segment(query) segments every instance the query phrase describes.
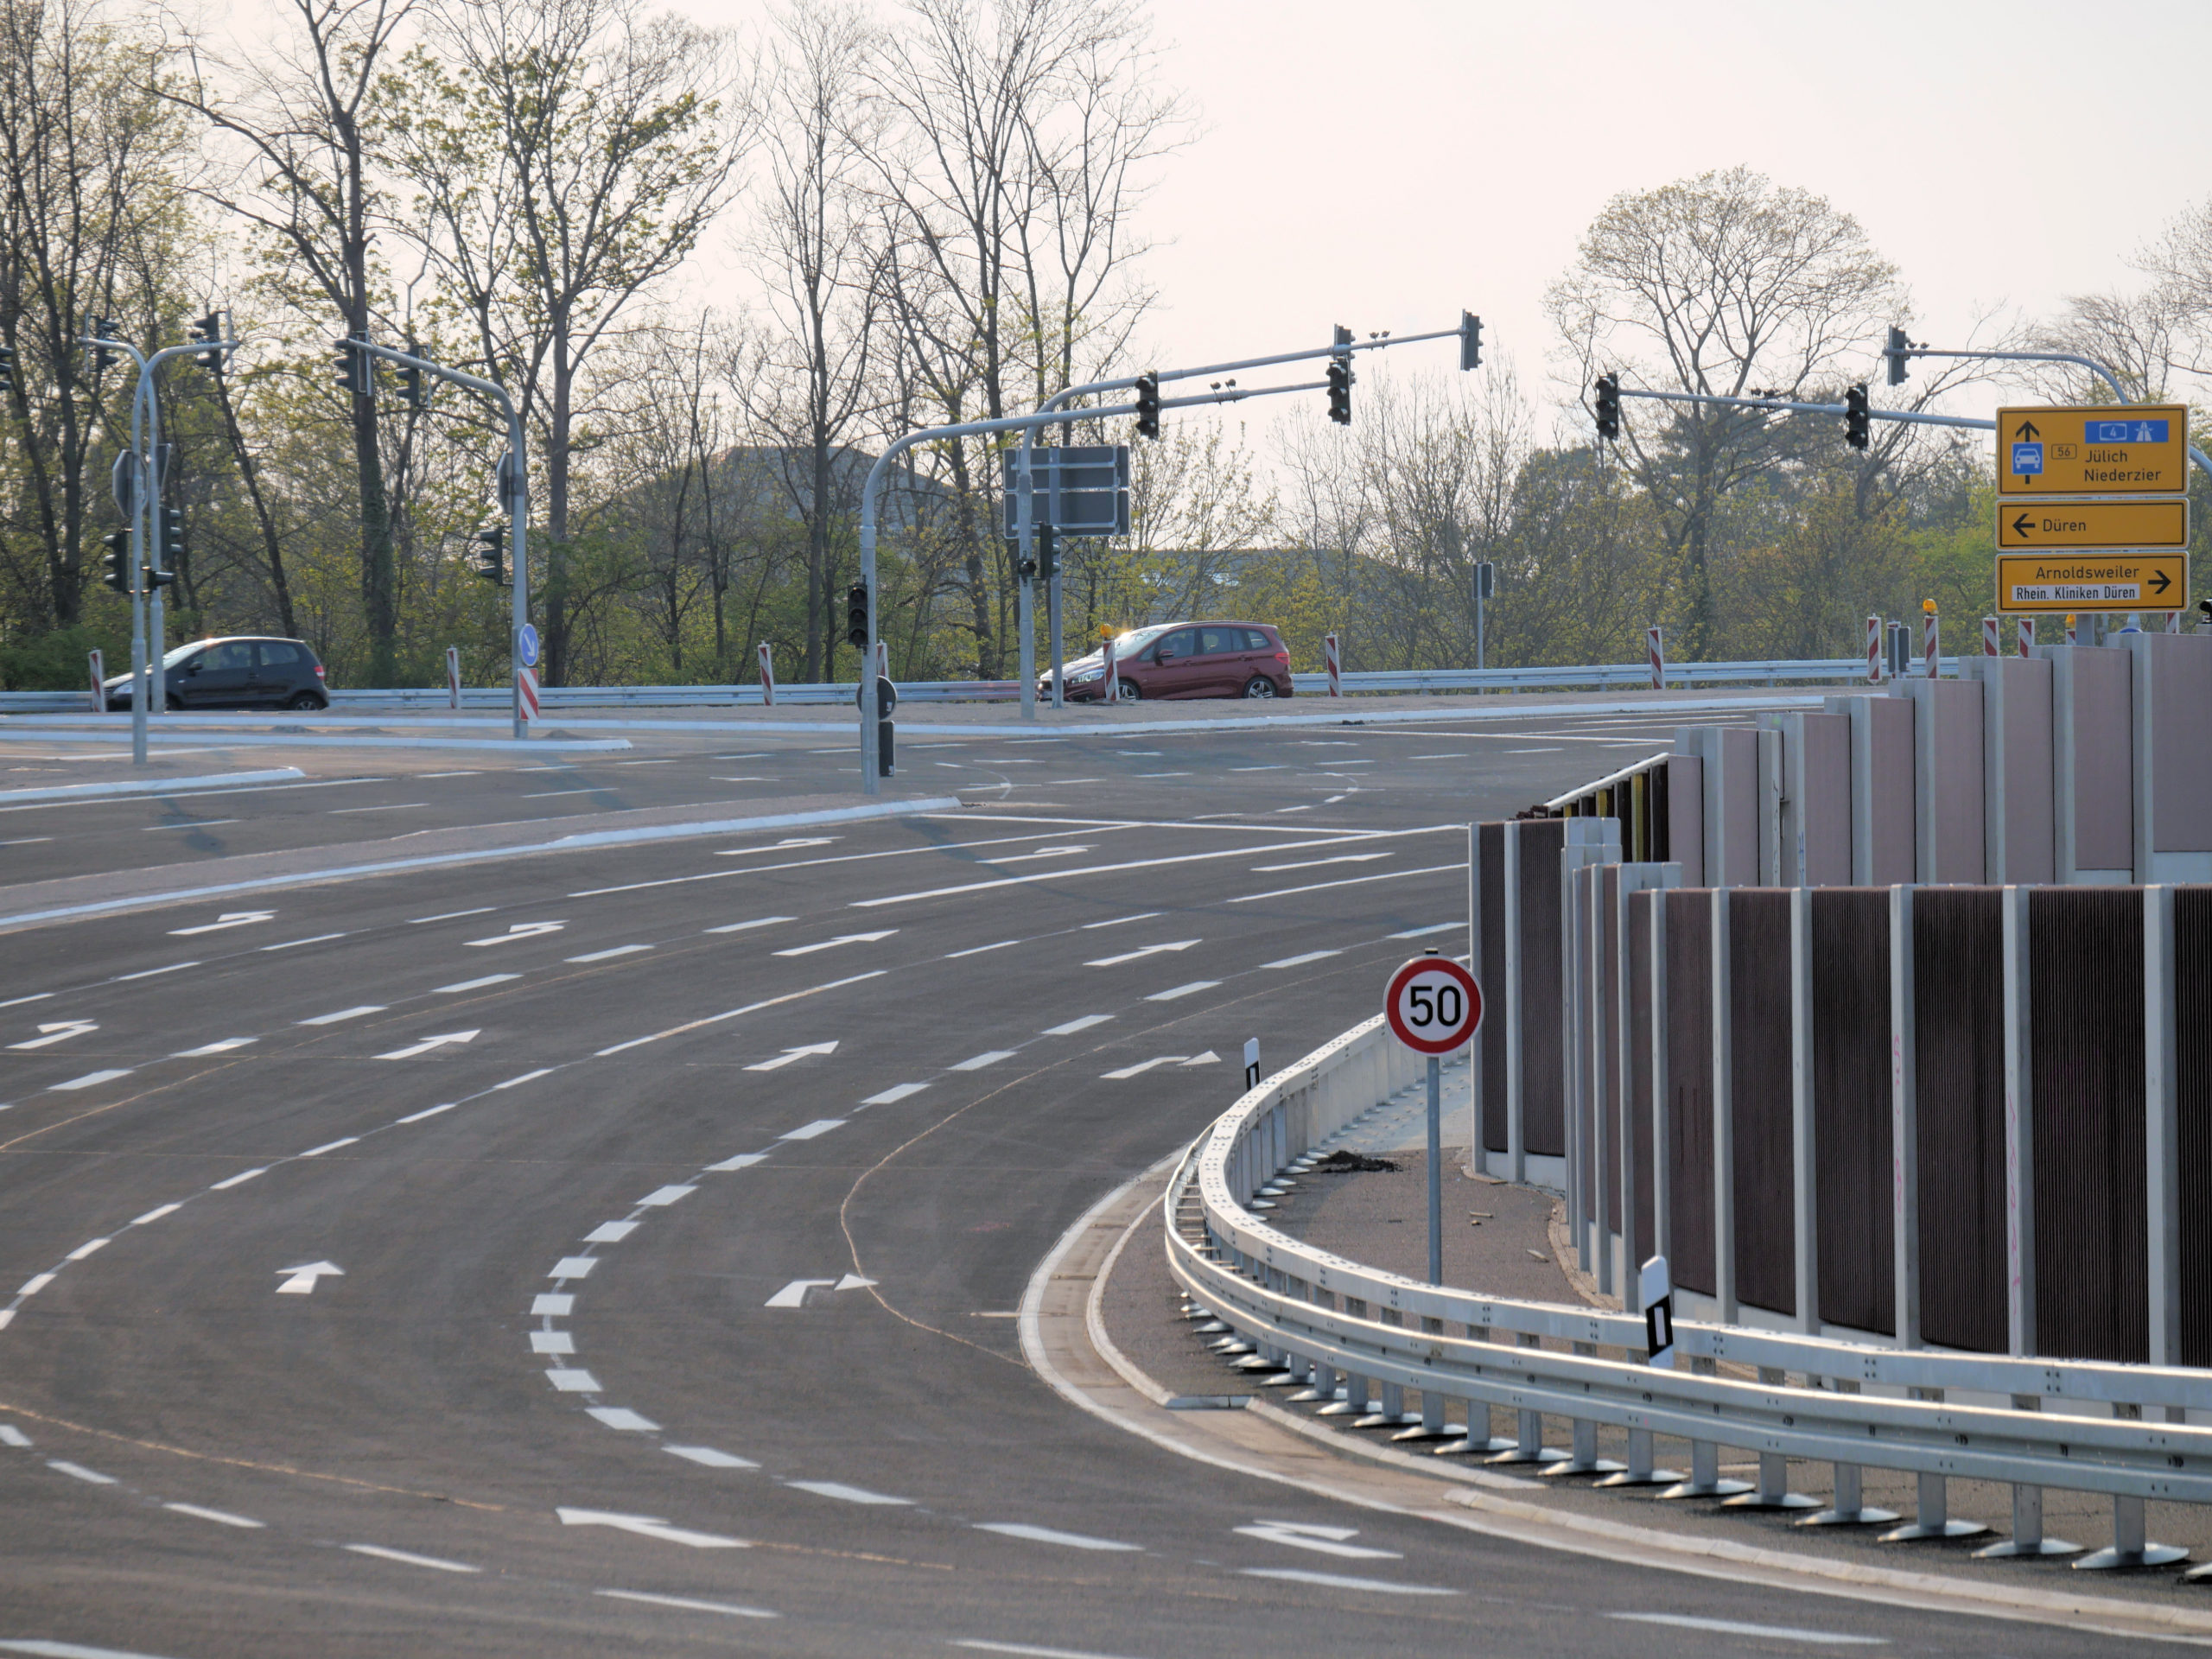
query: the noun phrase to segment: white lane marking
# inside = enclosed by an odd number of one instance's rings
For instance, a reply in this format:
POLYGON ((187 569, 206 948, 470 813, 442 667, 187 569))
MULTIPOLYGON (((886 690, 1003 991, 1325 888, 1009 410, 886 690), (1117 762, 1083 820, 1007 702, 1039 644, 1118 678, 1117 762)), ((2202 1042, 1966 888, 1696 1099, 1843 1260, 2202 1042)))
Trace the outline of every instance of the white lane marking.
POLYGON ((1345 855, 1320 859, 1250 867, 1255 873, 1273 873, 1322 867, 1330 865, 1372 861, 1394 855, 1389 851, 1369 854, 1345 855))
POLYGON ((774 843, 753 847, 719 849, 715 856, 742 856, 769 852, 784 851, 810 847, 829 845, 841 840, 842 836, 816 836, 812 837, 786 837, 774 843))
POLYGON ((168 1510, 235 1528, 248 1529, 262 1529, 266 1524, 250 1517, 181 1502, 168 1502, 162 1506, 168 1510))
POLYGON ((1186 771, 1171 771, 1135 774, 1135 778, 1152 779, 1189 777, 1195 774, 1186 771))
POLYGON ((1300 966, 1333 957, 1341 953, 1339 950, 1325 949, 1313 950, 1261 964, 1263 969, 1282 969, 1300 966))
MULTIPOLYGON (((746 875, 835 864, 956 851, 969 848, 1044 839, 1049 832, 1000 836, 854 854, 836 855, 762 866, 746 867, 579 891, 568 895, 572 898, 593 897, 746 875)), ((1133 823, 1116 821, 1101 825, 1093 821, 1084 820, 1084 827, 1107 830, 1135 827, 1133 823)))
POLYGON ((549 1382, 556 1391, 576 1393, 598 1393, 602 1391, 597 1381, 588 1370, 571 1368, 550 1368, 544 1374, 549 1382))
POLYGON ((1101 1024, 1111 1021, 1114 1016, 1100 1014, 1091 1014, 1080 1017, 1045 1031, 1040 1034, 1054 1036, 1071 1035, 1101 1024))
POLYGON ((1471 758, 1466 752, 1453 752, 1408 757, 1412 760, 1423 761, 1471 758))
POLYGON ((467 1044, 480 1033, 480 1028, 428 1036, 409 1046, 374 1056, 376 1059, 389 1060, 409 1058, 445 1046, 467 1044))
POLYGON ((899 930, 888 929, 875 931, 840 936, 828 940, 779 950, 772 953, 779 957, 798 957, 853 943, 880 941, 892 936, 899 930))
POLYGON ((120 1068, 98 1071, 62 1083, 50 1085, 50 1091, 72 1091, 98 1085, 104 1083, 130 1075, 131 1068, 120 1068))
POLYGON ((1182 951, 1202 943, 1201 939, 1193 938, 1180 941, 1160 943, 1105 958, 1088 961, 1083 965, 1098 968, 1116 966, 1142 959, 1156 954, 1182 951))
POLYGON ((566 925, 565 921, 557 920, 512 924, 505 934, 463 942, 470 948, 485 948, 538 937, 563 931, 566 925))
POLYGON ((709 934, 728 934, 744 931, 760 927, 790 922, 796 918, 787 916, 774 916, 763 918, 713 927, 702 931, 709 934))
POLYGON ((1272 770, 1287 769, 1286 766, 1279 764, 1260 765, 1229 768, 1230 772, 1251 772, 1272 770))
POLYGON ((18 1297, 25 1297, 36 1294, 53 1282, 56 1275, 51 1271, 35 1274, 20 1287, 17 1293, 18 1297))
POLYGON ((556 1068, 547 1067, 536 1070, 504 1081, 493 1086, 493 1091, 504 1090, 551 1074, 556 1068))
POLYGON ((1166 912, 1152 912, 1119 917, 1083 925, 1081 931, 1090 931, 1123 925, 1131 922, 1155 918, 1166 912))
POLYGON ((319 1027, 327 1026, 385 1011, 385 1005, 362 1005, 300 1020, 296 1024, 304 1027, 319 1027))
POLYGON ((158 1206, 133 1219, 129 1224, 134 1226, 148 1225, 175 1212, 182 1207, 181 1203, 173 1202, 158 1206))
POLYGON ((1021 939, 1010 939, 946 954, 942 959, 946 960, 960 959, 979 954, 982 954, 1018 945, 1028 942, 1021 939))
POLYGON ((327 1260, 278 1270, 279 1274, 288 1275, 276 1288, 277 1294, 312 1294, 320 1278, 329 1276, 345 1276, 344 1270, 327 1260))
POLYGON ((236 823, 243 821, 234 818, 220 820, 206 820, 161 824, 142 827, 148 831, 188 830, 194 830, 236 823))
POLYGON ((67 1460, 48 1459, 48 1467, 89 1484, 118 1484, 117 1478, 67 1460))
POLYGON ((45 1000, 50 1000, 54 993, 38 993, 0 1001, 0 1009, 45 1000))
POLYGON ((41 1049, 99 1030, 97 1022, 77 1020, 39 1024, 38 1030, 42 1033, 40 1037, 9 1046, 10 1051, 29 1051, 41 1049))
POLYGON ((683 1034, 726 1020, 811 995, 839 988, 883 976, 888 970, 876 969, 774 997, 620 1043, 595 1052, 594 1058, 613 1056, 645 1045, 683 1034))
POLYGON ((1319 838, 1299 846, 1245 848, 1127 861, 1116 863, 1018 875, 891 894, 849 903, 848 908, 872 908, 893 904, 955 896, 1046 881, 1061 881, 1080 877, 1281 852, 1342 842, 1372 842, 1379 832, 1356 832, 1319 838))
POLYGON ((676 1203, 696 1191, 696 1186, 688 1185, 664 1185, 638 1200, 639 1206, 667 1206, 676 1203))
POLYGON ((444 1560, 371 1544, 353 1543, 341 1547, 350 1552, 399 1563, 457 1573, 468 1574, 480 1573, 483 1569, 474 1565, 444 1560))
POLYGON ((571 1255, 559 1259, 547 1276, 558 1281, 586 1278, 596 1265, 595 1257, 571 1255))
POLYGON ((874 1286, 878 1281, 848 1273, 838 1281, 833 1288, 838 1292, 874 1286))
POLYGON ((32 836, 0 841, 0 847, 41 843, 50 842, 55 838, 52 836, 32 836))
POLYGON ((723 1452, 716 1448, 701 1446, 664 1445, 663 1451, 709 1468, 756 1468, 760 1466, 756 1462, 723 1452))
POLYGON ((649 944, 632 944, 588 953, 563 959, 569 963, 591 963, 612 959, 632 954, 652 950, 654 947, 649 944))
POLYGON ((534 1296, 530 1311, 532 1316, 568 1317, 573 1313, 574 1295, 562 1293, 538 1293, 534 1296))
POLYGON ((314 1158, 357 1143, 361 1137, 349 1135, 296 1154, 300 1159, 314 1158))
POLYGON ((1351 886, 1457 871, 1464 876, 1466 866, 1463 862, 1348 878, 1339 880, 1311 884, 1233 897, 1225 901, 1232 903, 1251 902, 1351 886))
POLYGON ((572 1356, 575 1352, 573 1335, 568 1332, 550 1331, 529 1332, 531 1352, 537 1355, 572 1356))
POLYGON ((1428 936, 1439 932, 1449 931, 1465 925, 1457 922, 1448 922, 1418 927, 1389 935, 1391 939, 1408 939, 1428 936))
POLYGON ((28 1437, 12 1425, 0 1424, 0 1443, 16 1448, 29 1448, 33 1443, 28 1437))
POLYGON ((86 1259, 106 1246, 111 1239, 104 1236, 90 1240, 73 1249, 64 1258, 65 1262, 73 1262, 86 1259))
POLYGON ((1218 986, 1223 982, 1201 980, 1189 982, 1148 995, 1145 1000, 1160 1001, 1176 1000, 1184 996, 1218 986))
POLYGON ((492 912, 498 906, 483 906, 410 919, 409 925, 423 925, 450 919, 454 919, 492 912))
POLYGON ((203 1058, 230 1052, 256 1043, 259 1039, 251 1037, 241 1037, 220 1039, 189 1050, 178 1052, 173 1058, 203 1058))
POLYGON ((929 1085, 918 1083, 904 1083, 891 1087, 865 1099, 861 1103, 863 1107, 894 1103, 924 1090, 929 1085))
POLYGON ((1301 804, 1276 809, 1277 812, 1284 814, 1295 813, 1313 810, 1309 804, 1301 804))
POLYGON ((1001 1535, 1087 1550, 1115 1552, 1142 1552, 1143 1546, 1062 1531, 1025 1523, 1000 1522, 996 1523, 976 1523, 976 1529, 1001 1535))
POLYGON ((676 1527, 661 1518, 581 1509, 556 1508, 556 1516, 564 1526, 603 1526, 662 1541, 698 1548, 750 1548, 745 1541, 676 1527))
POLYGON ((1524 754, 1562 753, 1559 747, 1513 749, 1503 752, 1507 754, 1524 754))
POLYGON ((181 929, 168 930, 170 937, 192 937, 272 920, 276 912, 273 910, 220 913, 215 922, 181 929))
POLYGON ((772 1071, 804 1058, 813 1056, 824 1056, 835 1052, 838 1046, 836 1039, 827 1042, 787 1049, 775 1058, 742 1068, 749 1071, 772 1071))
POLYGON ((1014 1057, 1015 1051, 988 1051, 954 1065, 949 1069, 955 1071, 973 1071, 997 1063, 1006 1058, 1014 1057))
POLYGON ((560 791, 538 792, 526 794, 521 798, 527 799, 549 798, 601 791, 593 786, 560 791))
POLYGON ((1231 1530, 1241 1535, 1349 1559, 1403 1559, 1400 1552, 1355 1545, 1349 1541, 1358 1535, 1358 1529, 1261 1519, 1251 1525, 1235 1528, 1231 1530))
POLYGON ((815 1121, 778 1136, 779 1141, 809 1141, 827 1134, 843 1125, 845 1119, 823 1119, 815 1121))
POLYGON ((1417 1596, 1459 1596, 1465 1592, 1453 1588, 1414 1585, 1291 1568, 1241 1568, 1243 1575, 1309 1584, 1331 1588, 1417 1596))
POLYGON ((804 1306, 806 1293, 812 1287, 833 1288, 836 1281, 828 1279, 803 1279, 791 1281, 778 1291, 763 1305, 766 1307, 784 1309, 798 1308, 804 1306))
MULTIPOLYGON (((0 1652, 15 1653, 34 1656, 35 1659, 160 1659, 160 1656, 150 1656, 130 1651, 85 1646, 74 1643, 42 1640, 0 1640, 0 1652)), ((190 751, 168 750, 169 753, 194 752, 190 751)))
POLYGON ((512 973, 502 973, 486 976, 432 988, 432 995, 456 994, 486 988, 492 985, 519 979, 522 976, 512 973))
POLYGON ((585 1236, 584 1242, 593 1243, 612 1243, 622 1242, 639 1224, 634 1221, 618 1220, 604 1223, 585 1236))
POLYGON ((588 1414, 609 1428, 626 1432, 658 1433, 660 1427, 658 1423, 629 1408, 608 1407, 588 1408, 588 1414))
POLYGON ((791 1488, 855 1504, 888 1506, 911 1506, 912 1500, 880 1493, 842 1483, 830 1481, 791 1481, 785 1484, 791 1488))
POLYGON ((749 1153, 736 1155, 705 1167, 709 1173, 730 1173, 747 1167, 765 1160, 766 1154, 749 1153))
POLYGON ((1181 1061, 1181 1066, 1185 1068, 1221 1063, 1220 1057, 1213 1051, 1208 1050, 1199 1054, 1181 1061))
POLYGON ((200 963, 196 960, 168 964, 162 967, 118 976, 108 982, 113 983, 127 982, 200 966, 200 963))
POLYGON ((1186 1056, 1160 1056, 1102 1075, 1103 1080, 1128 1080, 1160 1065, 1178 1064, 1183 1061, 1186 1056))
POLYGON ((350 936, 346 931, 338 931, 284 942, 259 948, 263 952, 275 952, 341 938, 350 936))
POLYGON ((1003 1643, 981 1639, 950 1639, 950 1645, 966 1649, 1014 1656, 1022 1656, 1028 1659, 1122 1659, 1121 1656, 1108 1655, 1089 1650, 1078 1650, 1027 1644, 1003 1643))
POLYGON ((225 1191, 237 1186, 268 1173, 267 1166, 247 1170, 212 1185, 208 1191, 225 1191))
POLYGON ((403 803, 359 806, 351 808, 329 810, 330 815, 339 815, 396 810, 417 810, 428 807, 429 803, 403 803))
POLYGON ((594 1592, 600 1596, 674 1608, 680 1610, 754 1618, 774 1619, 781 1616, 770 1610, 688 1598, 615 1589, 600 1589, 594 1592))
POLYGON ((419 775, 423 779, 439 779, 481 775, 480 770, 450 771, 419 775))
POLYGON ((1770 1626, 1694 1616, 1637 1612, 1611 1612, 1605 1616, 1614 1620, 1644 1623, 1720 1634, 1736 1635, 1788 1643, 1827 1645, 1888 1645, 1887 1638, 1800 1628, 1770 1626))

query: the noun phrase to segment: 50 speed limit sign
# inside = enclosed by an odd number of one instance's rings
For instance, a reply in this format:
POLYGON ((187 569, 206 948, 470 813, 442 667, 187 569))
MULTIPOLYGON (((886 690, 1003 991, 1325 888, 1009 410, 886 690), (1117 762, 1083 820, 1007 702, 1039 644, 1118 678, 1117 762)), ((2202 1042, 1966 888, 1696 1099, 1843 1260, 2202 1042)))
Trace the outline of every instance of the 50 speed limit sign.
POLYGON ((1483 998, 1478 984, 1466 968, 1448 958, 1429 955, 1407 962, 1392 975, 1386 994, 1386 1013, 1392 1032, 1404 1045, 1425 1055, 1441 1056, 1460 1048, 1472 1038, 1482 1019, 1483 998))

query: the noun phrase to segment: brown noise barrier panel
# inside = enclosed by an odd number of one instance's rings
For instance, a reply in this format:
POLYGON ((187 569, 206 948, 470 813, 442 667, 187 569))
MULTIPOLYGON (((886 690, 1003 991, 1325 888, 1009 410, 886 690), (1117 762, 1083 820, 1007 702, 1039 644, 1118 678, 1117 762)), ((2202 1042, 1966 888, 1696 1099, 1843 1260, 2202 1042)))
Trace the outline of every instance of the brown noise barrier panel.
POLYGON ((1882 888, 1827 888, 1810 893, 1812 1068, 1818 1312, 1822 1321, 1894 1335, 1895 1295, 1890 1019, 1889 894, 1882 888))
POLYGON ((1486 997, 1485 1016, 1478 1033, 1483 1144, 1488 1151, 1503 1154, 1508 1150, 1509 1115, 1508 1034, 1503 994, 1506 979, 1505 891, 1503 867, 1505 826, 1497 822, 1478 825, 1479 945, 1478 978, 1486 997))
POLYGON ((1732 1133, 1733 1153, 1737 1290, 1738 1301, 1785 1315, 1796 1315, 1795 1273, 1790 890, 1738 888, 1729 898, 1732 1133))
POLYGON ((1592 1027, 1600 1035, 1601 1047, 1590 1098, 1600 1121, 1592 1143, 1602 1148, 1596 1189, 1604 1194, 1605 1230, 1618 1235, 1622 1223, 1620 1113, 1622 1084, 1618 1021, 1621 959, 1618 923, 1620 865, 1599 866, 1593 886, 1598 911, 1596 918, 1599 1008, 1593 1011, 1592 1027))
POLYGON ((1519 827, 1520 851, 1522 988, 1523 1130, 1528 1152, 1543 1155, 1563 1156, 1565 1147, 1562 1009, 1561 859, 1566 831, 1565 820, 1528 820, 1519 827))
POLYGON ((2137 887, 2037 888, 2029 896, 2032 1068, 2037 1354, 2056 1357, 2143 1363, 2148 1357, 2143 949, 2143 894, 2137 887))
POLYGON ((2195 1367, 2212 1367, 2212 887, 2177 887, 2175 895, 2177 1059, 2177 1063, 2180 1325, 2179 1363, 2195 1367))
POLYGON ((1651 958, 1654 892, 1633 892, 1629 898, 1627 977, 1629 992, 1628 1048, 1625 1083, 1630 1128, 1630 1139, 1637 1226, 1631 1249, 1633 1264, 1648 1261, 1655 1252, 1651 1077, 1652 1010, 1651 958))
POLYGON ((1670 1212, 1669 1263, 1674 1283, 1707 1295, 1718 1294, 1715 1272, 1712 1066, 1712 893, 1704 889, 1672 889, 1658 895, 1665 906, 1666 1011, 1670 1212))
POLYGON ((2003 925, 2001 888, 1927 887, 1913 893, 1916 1136, 1921 1336, 1929 1344, 1974 1351, 2002 1352, 2007 1342, 2003 925))

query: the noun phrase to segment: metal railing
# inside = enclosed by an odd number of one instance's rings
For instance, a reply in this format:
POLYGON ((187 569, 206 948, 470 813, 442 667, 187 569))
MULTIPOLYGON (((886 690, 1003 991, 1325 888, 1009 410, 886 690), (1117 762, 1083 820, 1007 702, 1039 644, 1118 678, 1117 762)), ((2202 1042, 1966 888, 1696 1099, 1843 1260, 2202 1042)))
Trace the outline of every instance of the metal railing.
POLYGON ((1598 1424, 1629 1430, 1628 1475, 1649 1479, 1655 1433, 1690 1440, 1694 1467, 1683 1496, 1744 1491, 1718 1479, 1719 1444, 1754 1451, 1761 1459, 1760 1496, 1781 1498, 1789 1457, 1837 1465, 1840 1518, 1883 1518, 1858 1506, 1859 1471, 1867 1465, 1919 1475, 1923 1523, 1944 1521, 1942 1481, 1966 1477, 2012 1484, 2016 1554, 2039 1547, 2042 1488, 2107 1495, 2115 1500, 2113 1566, 2174 1559, 2143 1539, 2144 1499, 2212 1502, 2212 1428, 2188 1424, 2186 1413, 2212 1409, 2212 1372, 2179 1368, 1916 1350, 1690 1321, 1674 1324, 1679 1370, 1648 1365, 1644 1318, 1578 1306, 1509 1300, 1424 1283, 1329 1254, 1278 1230, 1247 1206, 1260 1189, 1415 1077, 1421 1060, 1393 1040, 1377 1016, 1250 1090, 1202 1137, 1169 1189, 1165 1206, 1170 1269, 1194 1300, 1256 1346, 1261 1362, 1311 1377, 1313 1389, 1363 1403, 1379 1384, 1383 1411, 1395 1418, 1407 1388, 1421 1392, 1424 1423, 1438 1428, 1446 1397, 1476 1408, 1465 1450, 1488 1450, 1487 1408, 1499 1405, 1521 1414, 1513 1458, 1594 1470, 1598 1424), (1573 1423, 1572 1452, 1545 1452, 1540 1420, 1546 1413, 1573 1423), (1193 1190, 1205 1221, 1203 1237, 1178 1230, 1193 1190), (1756 1381, 1719 1372, 1722 1364, 1755 1369, 1756 1381))

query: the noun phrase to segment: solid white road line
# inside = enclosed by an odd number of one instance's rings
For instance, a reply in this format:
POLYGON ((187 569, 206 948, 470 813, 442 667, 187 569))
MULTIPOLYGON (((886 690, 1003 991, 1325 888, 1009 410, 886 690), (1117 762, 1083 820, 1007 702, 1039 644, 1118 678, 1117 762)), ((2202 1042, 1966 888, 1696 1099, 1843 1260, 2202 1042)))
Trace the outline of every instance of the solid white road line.
MULTIPOLYGON (((869 908, 898 903, 958 896, 1015 886, 1070 880, 1078 877, 1303 849, 1332 843, 1332 838, 1319 838, 1301 844, 1228 849, 1173 855, 1008 877, 907 892, 851 902, 848 907, 869 908)), ((1337 842, 1370 842, 1379 837, 1377 831, 1339 835, 1332 839, 1337 842)), ((1415 835, 1421 831, 1393 832, 1415 835)), ((1464 826, 1452 826, 1464 834, 1464 826)))
POLYGON ((861 1505, 895 1506, 911 1506, 912 1500, 884 1494, 841 1483, 830 1481, 791 1481, 785 1484, 791 1489, 804 1491, 819 1496, 861 1505))
POLYGON ((1096 1551, 1142 1553, 1143 1546, 1052 1529, 1023 1523, 1001 1522, 997 1523, 976 1523, 976 1529, 1001 1535, 1082 1549, 1096 1551))
POLYGON ((1053 1036, 1071 1035, 1101 1024, 1110 1022, 1115 1016, 1101 1014, 1089 1014, 1047 1029, 1040 1034, 1053 1036))
POLYGON ((1405 1584, 1384 1580, 1289 1568, 1241 1568, 1243 1575, 1310 1584, 1332 1588, 1415 1596, 1459 1596, 1465 1592, 1453 1588, 1405 1584))
POLYGON ((1264 963, 1261 966, 1265 969, 1282 969, 1303 965, 1341 954, 1339 950, 1318 950, 1264 963))
POLYGON ((371 1544, 353 1543, 341 1547, 350 1552, 404 1564, 461 1574, 480 1573, 483 1569, 474 1565, 425 1556, 408 1552, 371 1544))
POLYGON ((1344 887, 1455 871, 1464 876, 1466 867, 1463 862, 1385 873, 1233 897, 1225 901, 1231 903, 1251 902, 1344 887))
POLYGON ((1770 1626, 1693 1616, 1637 1612, 1611 1612, 1605 1616, 1614 1620, 1650 1624, 1718 1634, 1736 1635, 1783 1643, 1827 1645, 1888 1645, 1887 1638, 1800 1628, 1770 1626))
POLYGON ((1202 980, 1189 982, 1149 995, 1145 1000, 1159 1001, 1173 1001, 1194 993, 1217 987, 1223 982, 1202 980))
POLYGON ((1250 867, 1255 873, 1274 873, 1351 862, 1374 861, 1394 855, 1388 852, 1369 854, 1338 855, 1327 858, 1250 867))
POLYGON ((168 1502, 162 1505, 165 1510, 236 1528, 248 1529, 262 1529, 266 1523, 250 1517, 181 1502, 168 1502))
POLYGON ((770 1610, 689 1598, 614 1589, 600 1589, 594 1592, 599 1596, 688 1611, 753 1618, 773 1619, 781 1616, 770 1610))

